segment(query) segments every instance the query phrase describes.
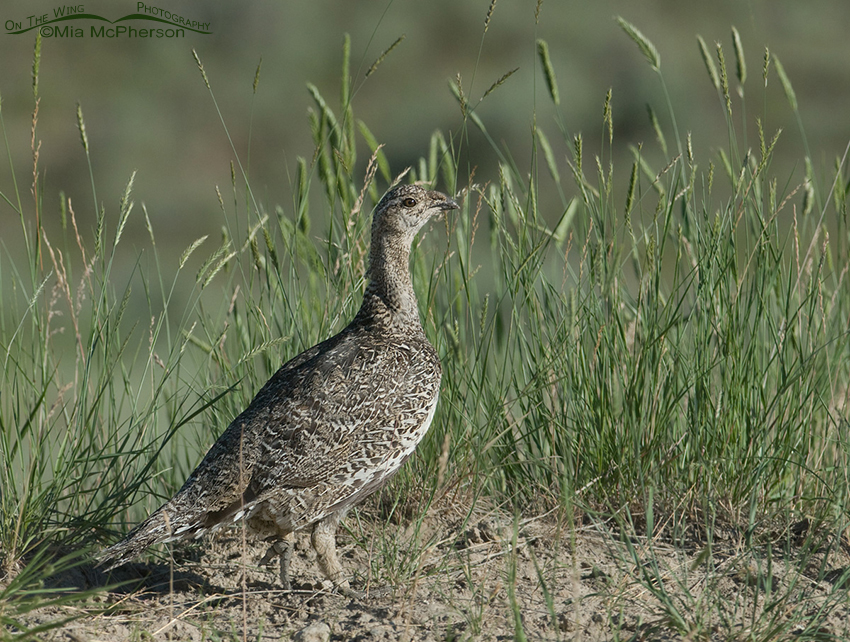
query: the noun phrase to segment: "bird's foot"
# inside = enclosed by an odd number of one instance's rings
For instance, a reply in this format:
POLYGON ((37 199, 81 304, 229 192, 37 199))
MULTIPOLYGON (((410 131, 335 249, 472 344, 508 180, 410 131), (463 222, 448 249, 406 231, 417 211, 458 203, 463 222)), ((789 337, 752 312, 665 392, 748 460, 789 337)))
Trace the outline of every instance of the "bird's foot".
POLYGON ((367 598, 378 599, 389 596, 393 592, 393 587, 388 586, 378 587, 368 587, 366 591, 357 590, 352 588, 347 580, 345 580, 334 585, 334 589, 343 596, 362 602, 367 600, 367 598))
POLYGON ((365 593, 351 588, 347 581, 339 585, 335 585, 334 589, 340 594, 350 599, 360 602, 364 601, 366 597, 365 593))
POLYGON ((289 577, 289 570, 292 553, 292 542, 288 539, 282 539, 273 542, 268 550, 260 560, 258 565, 269 565, 276 557, 280 557, 280 564, 279 577, 284 591, 290 591, 292 587, 289 577))

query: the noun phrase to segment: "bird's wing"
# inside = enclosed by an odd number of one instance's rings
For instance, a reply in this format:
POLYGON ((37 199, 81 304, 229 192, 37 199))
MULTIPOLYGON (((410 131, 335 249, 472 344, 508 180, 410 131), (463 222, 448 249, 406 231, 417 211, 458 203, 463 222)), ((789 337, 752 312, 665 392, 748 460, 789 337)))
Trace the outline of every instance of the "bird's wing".
POLYGON ((289 361, 267 382, 244 412, 238 416, 207 454, 172 502, 177 503, 182 495, 204 513, 199 519, 207 529, 229 520, 237 520, 270 495, 292 489, 308 489, 325 482, 345 468, 353 449, 365 427, 392 421, 385 409, 394 405, 406 387, 407 359, 371 347, 358 336, 344 332, 289 361))
POLYGON ((278 392, 274 377, 258 396, 258 400, 268 392, 273 400, 260 402, 269 408, 269 419, 263 430, 249 488, 256 497, 269 490, 284 488, 309 488, 328 480, 344 467, 366 428, 380 426, 381 422, 392 422, 387 409, 393 407, 405 388, 404 382, 408 366, 407 360, 385 350, 365 345, 355 337, 342 337, 339 341, 319 352, 312 358, 293 368, 280 370, 284 382, 278 392))

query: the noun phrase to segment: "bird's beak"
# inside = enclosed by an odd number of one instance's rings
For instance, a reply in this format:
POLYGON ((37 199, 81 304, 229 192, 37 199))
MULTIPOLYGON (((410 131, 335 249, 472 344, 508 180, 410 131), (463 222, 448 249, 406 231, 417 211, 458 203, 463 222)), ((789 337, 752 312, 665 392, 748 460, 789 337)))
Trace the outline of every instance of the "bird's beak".
POLYGON ((449 210, 459 209, 459 205, 453 200, 447 197, 446 200, 438 204, 439 209, 446 211, 449 210))

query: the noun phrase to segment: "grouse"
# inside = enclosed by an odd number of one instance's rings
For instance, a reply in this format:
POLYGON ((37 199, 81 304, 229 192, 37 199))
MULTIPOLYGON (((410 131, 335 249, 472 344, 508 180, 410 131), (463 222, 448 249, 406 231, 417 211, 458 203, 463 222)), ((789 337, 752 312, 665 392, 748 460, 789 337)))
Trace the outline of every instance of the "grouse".
POLYGON ((411 455, 430 427, 437 404, 442 375, 438 354, 423 332, 409 270, 410 249, 415 235, 431 217, 459 206, 444 194, 414 185, 393 187, 380 201, 373 216, 367 285, 359 312, 341 332, 294 357, 279 369, 221 435, 176 495, 130 532, 123 540, 101 553, 99 562, 109 570, 130 560, 153 544, 196 538, 244 519, 250 533, 275 541, 262 561, 281 555, 280 576, 284 589, 291 588, 288 574, 292 532, 312 526, 311 540, 321 570, 341 593, 353 593, 336 554, 335 531, 346 511, 385 484, 411 455))

